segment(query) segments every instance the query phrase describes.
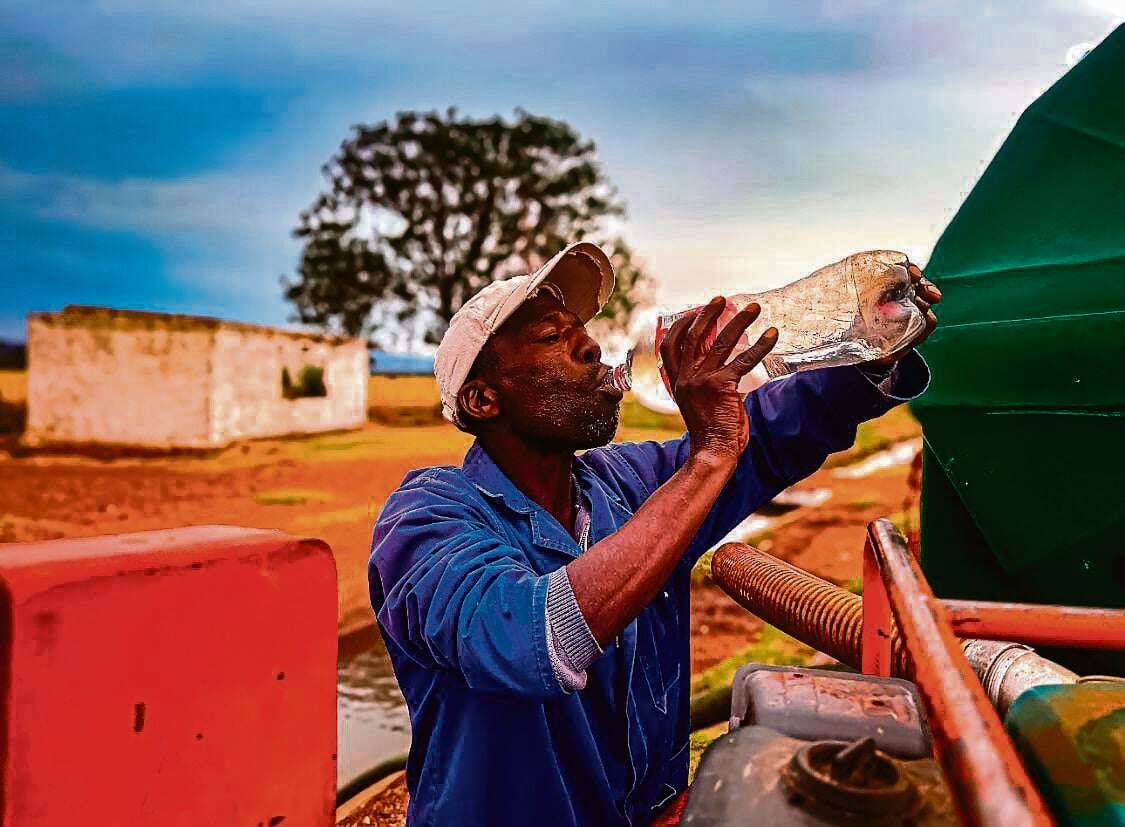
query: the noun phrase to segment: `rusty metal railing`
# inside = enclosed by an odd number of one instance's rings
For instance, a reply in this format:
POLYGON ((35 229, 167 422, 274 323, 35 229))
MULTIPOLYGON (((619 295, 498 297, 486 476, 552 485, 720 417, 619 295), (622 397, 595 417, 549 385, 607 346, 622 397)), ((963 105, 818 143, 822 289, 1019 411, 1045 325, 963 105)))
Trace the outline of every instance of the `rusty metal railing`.
POLYGON ((960 649, 945 606, 935 597, 905 541, 888 520, 878 520, 869 525, 865 551, 863 665, 890 674, 892 618, 908 654, 909 669, 927 711, 937 756, 961 818, 974 825, 1048 825, 1053 822, 1036 786, 1031 781, 994 708, 960 649))
POLYGON ((769 623, 867 674, 907 676, 918 684, 935 737, 935 749, 964 822, 971 824, 1051 824, 1044 804, 1001 725, 996 707, 1003 711, 1014 695, 1031 685, 1077 681, 1077 675, 1012 642, 1085 648, 1125 649, 1125 611, 935 598, 903 536, 886 519, 870 523, 864 558, 864 592, 862 598, 752 547, 732 543, 721 548, 712 559, 712 573, 717 583, 739 603, 769 623), (1015 662, 1019 668, 998 668, 1015 662))
POLYGON ((954 634, 958 637, 1022 642, 1030 645, 1112 650, 1125 649, 1125 611, 1098 608, 946 599, 942 601, 948 615, 954 634))

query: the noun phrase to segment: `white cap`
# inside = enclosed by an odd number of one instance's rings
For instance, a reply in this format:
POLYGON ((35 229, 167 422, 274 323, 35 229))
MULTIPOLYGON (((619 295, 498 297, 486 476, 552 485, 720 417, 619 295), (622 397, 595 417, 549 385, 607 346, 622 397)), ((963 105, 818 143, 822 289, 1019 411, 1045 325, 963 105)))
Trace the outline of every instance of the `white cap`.
POLYGON ((558 295, 565 307, 586 323, 596 315, 611 295, 615 279, 610 259, 596 244, 579 242, 568 246, 532 274, 516 276, 490 283, 465 302, 452 318, 435 355, 434 369, 441 395, 443 417, 459 425, 457 410, 457 394, 466 380, 479 353, 491 335, 526 301, 545 285, 558 295))

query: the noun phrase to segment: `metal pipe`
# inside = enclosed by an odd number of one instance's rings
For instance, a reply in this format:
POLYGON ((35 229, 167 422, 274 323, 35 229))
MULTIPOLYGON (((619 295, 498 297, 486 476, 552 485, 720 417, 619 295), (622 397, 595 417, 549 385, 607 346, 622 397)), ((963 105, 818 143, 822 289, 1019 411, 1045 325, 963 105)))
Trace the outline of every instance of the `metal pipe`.
MULTIPOLYGON (((743 544, 729 543, 716 550, 711 563, 712 577, 724 591, 743 607, 771 625, 845 664, 859 669, 861 665, 863 602, 860 597, 762 551, 743 544)), ((905 674, 906 664, 904 652, 893 637, 894 661, 896 674, 905 674)))
POLYGON ((958 600, 943 600, 955 633, 959 637, 1007 641, 1014 640, 1037 645, 1116 650, 1125 649, 1125 610, 1046 605, 958 600))
POLYGON ((1003 718, 1011 705, 1023 692, 1036 686, 1048 685, 1071 684, 1078 682, 1080 676, 1058 664, 1039 656, 1032 648, 1021 644, 1002 641, 971 639, 962 642, 962 649, 972 668, 979 678, 985 692, 1003 718))
POLYGON ((878 587, 884 590, 909 659, 911 673, 927 711, 937 755, 962 820, 971 825, 1048 825, 1052 822, 1042 798, 1026 772, 993 707, 961 651, 942 603, 936 599, 901 535, 888 520, 876 520, 869 525, 866 551, 877 567, 882 579, 865 583, 865 591, 878 587))
MULTIPOLYGON (((716 550, 711 563, 712 577, 724 591, 743 607, 771 625, 843 663, 859 669, 862 663, 863 601, 860 597, 814 575, 757 549, 743 544, 729 543, 716 550)), ((905 653, 898 640, 897 632, 891 634, 893 673, 904 676, 906 670, 905 653)))
MULTIPOLYGON (((847 664, 871 674, 909 676, 906 653, 885 601, 886 618, 872 617, 865 627, 864 616, 879 615, 881 589, 869 589, 864 599, 751 546, 733 543, 722 546, 712 559, 712 576, 722 589, 744 608, 782 631, 847 664), (878 645, 888 645, 890 670, 868 663, 878 645), (889 628, 889 637, 883 638, 878 629, 889 628)), ((1023 691, 1036 685, 1075 683, 1077 675, 1017 643, 982 640, 964 640, 961 647, 989 697, 1003 715, 1012 702, 1023 691)), ((873 583, 880 581, 879 568, 872 555, 865 555, 865 581, 873 583)), ((946 605, 981 605, 965 601, 939 601, 946 605)))

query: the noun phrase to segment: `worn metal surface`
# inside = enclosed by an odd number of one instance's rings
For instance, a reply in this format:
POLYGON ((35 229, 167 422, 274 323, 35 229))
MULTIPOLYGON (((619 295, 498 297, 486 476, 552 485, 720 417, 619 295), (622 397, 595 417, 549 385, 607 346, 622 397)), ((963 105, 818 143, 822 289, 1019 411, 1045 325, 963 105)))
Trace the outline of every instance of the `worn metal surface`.
POLYGON ((1069 686, 1045 686, 1031 689, 1014 703, 1006 720, 1006 726, 1060 822, 1069 825, 1125 825, 1125 683, 1085 682, 1069 686))
MULTIPOLYGON (((941 728, 939 752, 949 766, 968 823, 1009 823, 1006 818, 1024 819, 1024 823, 1045 823, 1046 811, 979 684, 972 677, 974 668, 1002 712, 1030 686, 1073 682, 1075 674, 1017 644, 979 640, 965 641, 972 666, 960 654, 944 602, 934 597, 902 539, 888 522, 880 521, 870 526, 865 554, 865 590, 863 599, 747 545, 729 544, 718 550, 711 564, 715 579, 737 602, 771 624, 846 663, 863 666, 865 673, 907 675, 926 685, 924 699, 936 733, 941 728), (899 627, 904 613, 911 619, 914 650, 924 679, 909 656, 899 627)), ((1108 632, 1100 648, 1116 648, 1120 612, 949 600, 961 634, 1008 632, 1032 641, 1081 645, 1095 639, 1094 619, 1105 621, 1108 632), (1050 627, 1051 619, 1063 617, 1057 628, 1050 627)))
POLYGON ((980 679, 985 692, 1001 716, 1005 715, 1012 703, 1024 692, 1036 686, 1049 685, 1072 684, 1078 682, 1078 675, 1051 661, 1041 657, 1035 651, 1024 645, 999 641, 973 639, 962 642, 962 649, 971 666, 980 679))
POLYGON ((1125 649, 1125 610, 1090 608, 1066 606, 958 600, 943 600, 953 628, 958 637, 1021 642, 1036 645, 1116 650, 1125 649))
POLYGON ((731 730, 746 725, 766 726, 784 735, 809 740, 852 741, 870 736, 879 749, 900 758, 914 759, 931 756, 932 747, 922 705, 913 685, 905 680, 803 668, 748 664, 739 669, 732 681, 731 730))
POLYGON ((296 539, 278 532, 214 526, 5 546, 0 562, 3 633, 3 827, 50 827, 66 825, 330 825, 333 819, 335 775, 336 577, 330 549, 318 541, 296 539))
MULTIPOLYGON (((862 670, 865 674, 888 676, 895 674, 894 651, 896 631, 887 592, 883 587, 868 588, 862 599, 862 642, 861 646, 862 670)), ((871 537, 867 535, 863 557, 863 584, 879 584, 881 576, 877 560, 871 549, 871 537)), ((904 659, 898 666, 897 674, 901 675, 907 673, 904 659)))
POLYGON ((886 816, 913 817, 921 804, 916 785, 907 774, 899 770, 897 762, 877 749, 873 738, 864 738, 853 742, 835 741, 814 741, 795 753, 785 768, 783 777, 792 797, 798 796, 817 805, 863 816, 886 816))
POLYGON ((869 525, 866 553, 872 557, 882 578, 865 582, 865 594, 876 588, 884 588, 898 630, 909 653, 910 670, 925 705, 934 739, 935 748, 962 820, 971 825, 1046 825, 1052 823, 1040 794, 1030 780, 993 707, 961 651, 942 605, 935 597, 901 535, 888 520, 877 520, 869 525))
MULTIPOLYGON (((811 745, 825 744, 786 737, 766 727, 747 725, 716 740, 704 754, 681 823, 687 827, 728 827, 745 824, 776 825, 911 825, 923 827, 958 824, 940 769, 932 758, 906 762, 880 755, 876 765, 856 766, 871 753, 854 756, 860 759, 838 769, 837 778, 832 778, 832 770, 808 752, 811 745), (814 783, 803 785, 795 779, 791 768, 795 757, 803 753, 813 772, 804 775, 814 783), (879 795, 891 784, 911 790, 911 798, 879 795), (890 798, 889 812, 878 808, 890 798), (889 764, 893 769, 893 779, 885 771, 889 764), (880 803, 865 807, 873 799, 880 803)), ((839 756, 841 744, 828 748, 828 761, 839 756)))

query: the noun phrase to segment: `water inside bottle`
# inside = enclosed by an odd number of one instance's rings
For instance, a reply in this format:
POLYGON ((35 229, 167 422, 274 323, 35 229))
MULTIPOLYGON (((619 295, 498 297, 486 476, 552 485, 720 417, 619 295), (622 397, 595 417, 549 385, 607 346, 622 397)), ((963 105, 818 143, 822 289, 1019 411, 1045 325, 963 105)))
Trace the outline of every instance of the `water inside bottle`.
MULTIPOLYGON (((761 305, 761 314, 740 339, 731 355, 732 359, 751 345, 770 325, 779 329, 778 343, 762 364, 740 382, 739 390, 746 393, 768 380, 801 370, 867 362, 893 353, 914 338, 926 322, 914 299, 915 292, 907 268, 909 261, 904 253, 880 250, 855 254, 780 288, 756 294, 739 294, 728 297, 719 321, 704 343, 709 347, 717 334, 743 307, 755 302, 761 305)), ((651 339, 642 334, 626 362, 614 370, 614 380, 624 391, 632 387, 638 395, 652 397, 654 410, 676 410, 658 354, 662 338, 678 319, 700 308, 693 308, 659 316, 651 339), (657 393, 653 386, 657 370, 664 386, 664 393, 657 393)))

